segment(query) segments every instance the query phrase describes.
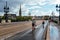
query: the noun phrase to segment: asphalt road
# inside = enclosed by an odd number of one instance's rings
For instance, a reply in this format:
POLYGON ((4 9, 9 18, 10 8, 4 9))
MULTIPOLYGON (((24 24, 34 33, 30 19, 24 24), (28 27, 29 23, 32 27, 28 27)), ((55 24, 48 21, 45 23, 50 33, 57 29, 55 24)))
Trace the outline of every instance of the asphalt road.
POLYGON ((45 25, 44 24, 45 27, 43 29, 42 24, 39 25, 39 29, 37 26, 35 30, 36 31, 27 30, 23 32, 17 34, 13 36, 6 39, 4 40, 45 40, 44 35, 45 37, 46 30, 47 26, 46 28, 47 23, 47 21, 45 25))
MULTIPOLYGON (((15 35, 17 33, 27 30, 32 28, 31 23, 31 21, 26 21, 24 22, 16 22, 4 24, 0 24, 0 38, 7 38, 7 37, 15 35)), ((37 25, 41 24, 43 20, 37 20, 36 22, 36 26, 37 25)))

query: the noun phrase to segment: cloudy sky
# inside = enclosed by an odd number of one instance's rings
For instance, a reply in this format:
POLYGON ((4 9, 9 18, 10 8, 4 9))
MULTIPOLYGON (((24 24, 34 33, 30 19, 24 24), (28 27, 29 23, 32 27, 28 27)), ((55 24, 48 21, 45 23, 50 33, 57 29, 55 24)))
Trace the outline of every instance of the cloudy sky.
POLYGON ((7 1, 8 3, 8 5, 10 9, 9 11, 11 11, 8 13, 13 14, 19 15, 17 14, 19 14, 20 4, 21 4, 22 11, 22 15, 27 16, 29 12, 30 13, 32 14, 30 15, 36 16, 34 15, 38 16, 49 15, 51 15, 52 11, 54 12, 54 15, 58 16, 59 14, 60 13, 56 12, 56 7, 55 9, 56 4, 60 4, 60 1, 59 0, 4 0, 0 0, 0 15, 4 15, 4 9, 3 9, 5 5, 5 2, 7 1))

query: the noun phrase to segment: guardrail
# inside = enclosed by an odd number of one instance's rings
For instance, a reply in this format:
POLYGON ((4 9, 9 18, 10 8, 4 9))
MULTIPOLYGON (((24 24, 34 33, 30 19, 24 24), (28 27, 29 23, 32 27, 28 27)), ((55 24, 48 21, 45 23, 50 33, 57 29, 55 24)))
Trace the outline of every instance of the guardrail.
POLYGON ((44 29, 42 24, 37 27, 36 28, 34 34, 35 32, 35 36, 36 40, 41 40, 45 37, 46 37, 47 34, 46 33, 47 29, 48 21, 45 21, 44 27, 44 29), (43 36, 44 36, 44 37, 43 38, 43 36))
POLYGON ((46 29, 45 38, 45 40, 50 40, 50 31, 48 30, 50 30, 48 26, 46 29))

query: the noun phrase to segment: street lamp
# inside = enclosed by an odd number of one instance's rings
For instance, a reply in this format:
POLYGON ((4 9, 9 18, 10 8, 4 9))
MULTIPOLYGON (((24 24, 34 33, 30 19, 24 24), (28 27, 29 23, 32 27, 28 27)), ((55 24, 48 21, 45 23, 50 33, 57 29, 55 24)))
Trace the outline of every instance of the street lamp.
POLYGON ((8 14, 7 14, 9 11, 9 7, 7 6, 7 2, 6 0, 6 5, 4 7, 5 17, 5 21, 8 22, 8 14))
POLYGON ((56 7, 56 11, 58 11, 59 13, 59 22, 60 24, 60 4, 57 4, 56 7))

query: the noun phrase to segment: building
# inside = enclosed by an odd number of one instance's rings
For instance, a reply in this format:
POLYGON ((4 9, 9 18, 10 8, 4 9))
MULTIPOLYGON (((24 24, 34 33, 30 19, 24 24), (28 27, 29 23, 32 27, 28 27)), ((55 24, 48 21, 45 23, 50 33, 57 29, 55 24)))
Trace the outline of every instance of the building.
MULTIPOLYGON (((7 14, 9 20, 10 19, 16 19, 16 14, 7 14)), ((5 17, 5 14, 4 15, 5 17)))
POLYGON ((44 16, 35 16, 35 19, 39 20, 44 18, 42 17, 44 16))
POLYGON ((43 19, 47 20, 51 17, 47 15, 46 15, 44 17, 43 15, 43 19))
POLYGON ((19 15, 20 17, 22 14, 21 10, 21 6, 20 4, 19 15))

